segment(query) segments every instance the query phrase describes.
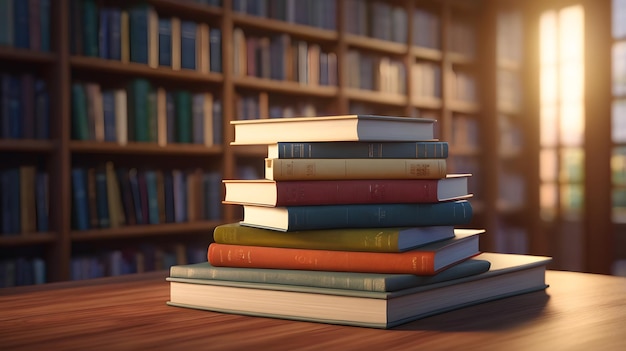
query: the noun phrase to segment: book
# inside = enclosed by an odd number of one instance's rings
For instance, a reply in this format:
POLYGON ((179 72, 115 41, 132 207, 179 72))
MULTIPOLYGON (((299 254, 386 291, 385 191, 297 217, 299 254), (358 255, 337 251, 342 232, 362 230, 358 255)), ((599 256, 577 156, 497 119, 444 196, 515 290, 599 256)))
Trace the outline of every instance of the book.
POLYGON ((433 275, 451 266, 478 254, 480 250, 478 246, 480 230, 466 230, 455 233, 455 237, 426 245, 405 252, 369 252, 326 250, 303 249, 210 243, 207 256, 209 262, 214 266, 238 267, 245 268, 290 269, 375 273, 392 273, 426 275, 433 275))
POLYGON ((550 257, 513 254, 483 253, 474 258, 491 262, 487 272, 450 280, 388 292, 355 290, 292 285, 288 284, 274 284, 208 279, 190 279, 171 277, 166 278, 170 285, 170 299, 166 304, 173 306, 245 315, 387 329, 415 320, 465 307, 522 294, 546 289, 545 274, 547 264, 551 261, 550 257))
POLYGON ((214 280, 256 283, 279 284, 324 288, 370 291, 388 292, 455 279, 486 272, 490 266, 490 262, 486 260, 471 258, 432 276, 422 276, 410 274, 387 274, 325 271, 295 270, 248 268, 216 267, 207 262, 202 262, 193 264, 177 265, 171 267, 169 277, 174 278, 206 280, 214 280))
POLYGON ((265 206, 316 205, 350 204, 397 203, 431 203, 472 197, 467 184, 471 174, 448 174, 445 178, 437 179, 382 179, 360 180, 320 180, 276 181, 264 179, 244 179, 222 180, 225 190, 224 203, 231 204, 249 204, 265 206))
POLYGON ((280 118, 276 119, 237 120, 231 122, 235 130, 235 138, 231 145, 272 144, 293 141, 298 142, 321 141, 404 141, 433 140, 435 119, 368 115, 341 115, 339 116, 280 118))
MULTIPOLYGON (((380 228, 356 228, 313 230, 287 232, 244 226, 237 223, 230 223, 217 226, 213 233, 213 238, 216 243, 236 245, 261 246, 291 248, 350 251, 393 252, 400 252, 442 240, 453 238, 456 234, 453 226, 394 227, 380 228)), ((455 229, 460 233, 464 229, 455 229)))
POLYGON ((448 158, 449 143, 443 141, 389 142, 361 142, 341 141, 335 142, 329 141, 327 142, 281 142, 267 145, 268 151, 268 158, 329 158, 333 159, 338 158, 448 158))
POLYGON ((315 180, 360 179, 437 179, 444 178, 447 173, 447 159, 320 159, 273 159, 265 158, 265 178, 272 180, 304 180, 308 179, 315 180))
POLYGON ((327 205, 323 206, 295 206, 273 207, 249 205, 243 205, 244 213, 242 225, 285 231, 291 231, 336 228, 398 227, 428 226, 437 225, 456 225, 467 224, 472 218, 473 213, 471 204, 466 200, 451 201, 438 203, 376 204, 327 205))

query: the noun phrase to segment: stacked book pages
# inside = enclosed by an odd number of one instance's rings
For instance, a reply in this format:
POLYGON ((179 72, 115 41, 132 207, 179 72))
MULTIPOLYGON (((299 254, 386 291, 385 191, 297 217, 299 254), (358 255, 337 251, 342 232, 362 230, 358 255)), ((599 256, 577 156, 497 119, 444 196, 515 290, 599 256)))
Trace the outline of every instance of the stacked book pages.
POLYGON ((478 240, 484 229, 466 229, 473 216, 468 180, 472 174, 452 174, 447 171, 448 143, 435 139, 434 119, 361 115, 289 118, 235 121, 235 145, 268 145, 264 179, 225 180, 225 203, 243 206, 243 220, 216 227, 207 254, 207 263, 173 266, 170 271, 170 305, 239 314, 379 328, 388 328, 417 319, 470 305, 546 288, 545 269, 550 257, 480 252, 478 240))

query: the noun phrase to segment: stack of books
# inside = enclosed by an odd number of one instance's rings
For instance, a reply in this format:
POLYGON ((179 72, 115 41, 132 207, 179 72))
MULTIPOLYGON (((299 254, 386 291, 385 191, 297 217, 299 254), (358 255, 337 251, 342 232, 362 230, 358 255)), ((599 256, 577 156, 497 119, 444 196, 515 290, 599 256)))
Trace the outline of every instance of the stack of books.
POLYGON ((468 185, 469 174, 447 174, 448 143, 434 139, 434 120, 404 117, 350 115, 340 116, 235 121, 235 145, 260 144, 268 146, 264 180, 225 180, 225 203, 243 205, 244 213, 242 222, 220 225, 214 229, 214 243, 209 245, 206 263, 173 266, 170 271, 170 305, 231 313, 381 328, 389 328, 412 320, 474 304, 546 288, 545 271, 549 257, 479 252, 479 236, 485 230, 457 228, 469 223, 473 216, 468 185))

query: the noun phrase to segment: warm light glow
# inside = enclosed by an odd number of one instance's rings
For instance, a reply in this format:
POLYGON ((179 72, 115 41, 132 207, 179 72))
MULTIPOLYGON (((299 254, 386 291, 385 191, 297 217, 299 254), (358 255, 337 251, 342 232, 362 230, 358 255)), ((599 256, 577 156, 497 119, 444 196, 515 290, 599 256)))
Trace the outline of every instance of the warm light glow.
POLYGON ((556 181, 557 177, 557 167, 558 163, 557 154, 555 149, 544 149, 540 151, 540 178, 542 182, 556 181))

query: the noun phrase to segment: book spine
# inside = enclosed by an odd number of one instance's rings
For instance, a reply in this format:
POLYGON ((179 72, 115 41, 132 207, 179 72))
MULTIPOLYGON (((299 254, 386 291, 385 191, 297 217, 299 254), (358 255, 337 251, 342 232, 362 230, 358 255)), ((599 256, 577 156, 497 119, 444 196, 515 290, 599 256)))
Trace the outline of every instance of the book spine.
POLYGON ((379 273, 429 275, 434 275, 434 252, 426 251, 411 251, 400 253, 389 253, 315 250, 236 245, 213 243, 209 245, 207 257, 211 265, 218 267, 289 269, 343 272, 379 273))
POLYGON ((277 158, 382 158, 448 158, 448 142, 432 141, 434 142, 406 142, 384 143, 354 142, 305 143, 291 142, 280 142, 276 145, 278 150, 277 158))
POLYGON ((272 180, 310 180, 353 179, 438 179, 446 177, 447 167, 446 159, 275 159, 267 158, 265 164, 265 178, 272 180))

